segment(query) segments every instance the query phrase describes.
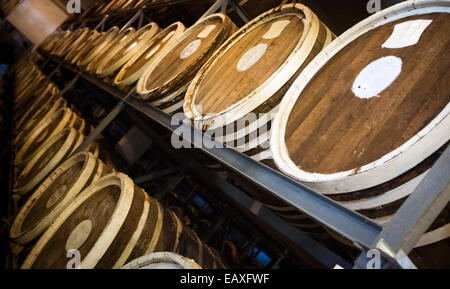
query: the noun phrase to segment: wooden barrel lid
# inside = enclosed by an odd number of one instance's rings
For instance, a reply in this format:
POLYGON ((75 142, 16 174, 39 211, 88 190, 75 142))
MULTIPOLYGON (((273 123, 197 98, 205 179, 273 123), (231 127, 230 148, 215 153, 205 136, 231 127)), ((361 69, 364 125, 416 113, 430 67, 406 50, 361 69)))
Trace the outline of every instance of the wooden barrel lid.
POLYGON ((119 31, 111 41, 100 51, 86 67, 86 70, 90 72, 94 73, 99 66, 100 64, 103 60, 109 53, 114 47, 126 44, 129 40, 133 38, 136 33, 136 31, 134 27, 129 27, 123 31, 119 31))
MULTIPOLYGON (((136 229, 139 225, 140 216, 145 208, 145 196, 134 191, 134 185, 131 179, 123 174, 114 173, 104 177, 84 190, 62 213, 42 236, 33 248, 21 268, 66 268, 68 263, 67 252, 71 250, 79 250, 81 261, 81 268, 87 269, 96 267, 99 263, 107 261, 115 265, 126 248, 122 248, 130 243, 136 229)), ((119 267, 124 266, 124 261, 119 263, 119 267)))
POLYGON ((142 74, 151 63, 157 54, 162 53, 163 50, 175 42, 185 30, 185 27, 180 21, 172 24, 163 30, 144 46, 140 53, 138 53, 125 64, 121 69, 114 80, 114 84, 120 86, 129 85, 137 81, 142 74))
POLYGON ((449 11, 449 1, 407 1, 375 14, 347 31, 321 52, 297 79, 283 100, 273 126, 271 138, 271 146, 277 166, 284 172, 322 193, 344 193, 368 188, 392 179, 415 166, 433 153, 449 140, 450 120, 448 116, 450 109, 450 96, 445 93, 449 80, 446 72, 450 59, 445 57, 450 38, 449 11))
POLYGON ((87 66, 92 61, 100 54, 104 52, 104 50, 108 49, 111 44, 115 39, 118 34, 119 30, 118 26, 114 26, 104 33, 102 37, 101 37, 92 45, 92 49, 87 50, 83 57, 81 57, 78 63, 78 66, 83 67, 87 66))
POLYGON ((52 49, 59 39, 61 39, 65 32, 60 31, 56 31, 50 35, 40 44, 40 48, 43 50, 48 52, 49 51, 52 49))
POLYGON ((98 160, 90 153, 82 152, 72 157, 66 161, 51 173, 42 183, 24 205, 15 219, 10 231, 10 236, 13 241, 20 244, 26 244, 41 234, 74 199, 81 191, 92 183, 98 180, 102 176, 104 164, 98 160))
POLYGON ((66 127, 69 126, 74 118, 73 112, 68 108, 63 108, 45 118, 32 130, 27 134, 23 136, 25 140, 24 143, 18 151, 15 157, 14 161, 14 165, 21 167, 25 165, 30 159, 33 155, 37 153, 40 146, 47 140, 61 131, 66 127))
POLYGON ((211 55, 235 30, 235 26, 226 15, 219 13, 210 16, 202 20, 184 32, 175 43, 168 47, 164 54, 162 53, 157 56, 138 81, 137 87, 137 91, 143 99, 156 100, 167 94, 180 89, 180 87, 186 86, 195 74, 211 55))
POLYGON ((100 62, 99 66, 96 71, 96 74, 100 77, 104 77, 110 75, 122 67, 126 63, 136 54, 140 54, 144 48, 148 45, 147 44, 160 30, 159 26, 155 22, 151 22, 140 29, 130 38, 120 42, 114 45, 108 54, 104 56, 103 60, 100 62))
POLYGON ((14 187, 14 193, 21 195, 23 195, 31 191, 36 186, 54 169, 63 161, 69 157, 72 152, 75 145, 80 136, 76 130, 70 127, 66 127, 65 129, 56 135, 49 139, 39 148, 37 153, 33 157, 20 174, 14 187))
MULTIPOLYGON (((225 126, 243 117, 256 109, 277 93, 296 73, 306 61, 310 61, 310 55, 315 47, 322 24, 315 14, 306 6, 299 4, 288 4, 268 11, 255 19, 243 27, 230 38, 208 61, 200 70, 195 77, 186 94, 184 106, 185 113, 190 119, 203 120, 207 122, 204 126, 212 128, 225 126)), ((322 48, 325 42, 330 42, 333 34, 327 29, 323 31, 322 48)))
POLYGON ((187 270, 198 269, 202 269, 194 260, 187 258, 175 253, 169 252, 157 252, 139 258, 132 261, 123 267, 121 269, 183 269, 187 270))

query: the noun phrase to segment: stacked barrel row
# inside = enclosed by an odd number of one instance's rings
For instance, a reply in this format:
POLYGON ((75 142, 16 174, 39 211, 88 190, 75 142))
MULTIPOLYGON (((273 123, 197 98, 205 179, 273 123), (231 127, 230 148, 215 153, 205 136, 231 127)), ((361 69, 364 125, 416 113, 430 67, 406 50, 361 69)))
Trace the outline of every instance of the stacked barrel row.
MULTIPOLYGON (((442 37, 435 31, 447 31, 449 1, 405 1, 405 2, 378 13, 358 24, 338 38, 303 4, 290 4, 273 9, 256 18, 236 32, 236 27, 224 14, 216 14, 200 20, 164 47, 164 31, 175 38, 176 33, 165 30, 148 41, 147 46, 132 56, 125 53, 139 45, 134 41, 121 50, 128 58, 126 64, 112 72, 105 63, 123 54, 116 52, 108 57, 108 50, 120 45, 119 39, 126 38, 127 29, 107 39, 104 33, 100 42, 93 45, 106 54, 89 58, 81 67, 127 90, 137 82, 138 97, 169 114, 183 111, 193 126, 206 132, 218 141, 292 177, 384 226, 414 190, 446 147, 449 140, 448 113, 448 62, 444 52, 450 33, 442 37)), ((449 243, 448 206, 420 241, 413 253, 416 261, 427 266, 447 266, 448 258, 434 258, 435 252, 448 252, 449 243)), ((238 183, 277 214, 303 230, 313 233, 324 232, 320 226, 280 200, 237 179, 238 183)), ((47 50, 59 55, 86 31, 80 30, 74 32, 62 32, 49 40, 47 50)), ((113 28, 108 32, 114 34, 119 28, 113 28)))
POLYGON ((66 268, 69 261, 66 257, 70 250, 79 250, 83 268, 119 268, 134 259, 153 252, 177 252, 196 261, 201 267, 214 269, 225 267, 216 253, 199 239, 196 233, 184 225, 174 213, 161 206, 158 201, 152 198, 142 189, 136 186, 128 176, 116 172, 98 158, 98 146, 95 142, 89 146, 86 152, 75 153, 85 138, 81 132, 90 132, 84 121, 68 108, 65 100, 58 95, 59 89, 40 72, 39 68, 31 61, 25 60, 17 65, 15 105, 16 113, 23 117, 16 121, 16 127, 22 128, 17 132, 15 167, 18 171, 14 193, 21 196, 24 204, 17 216, 10 231, 12 241, 23 246, 33 246, 22 268, 66 268), (87 220, 73 226, 69 235, 65 235, 64 230, 53 231, 59 222, 74 224, 78 221, 80 208, 71 208, 80 204, 87 220), (104 243, 103 234, 108 234, 111 242, 104 243), (89 234, 89 239, 83 240, 83 234, 89 234), (123 206, 123 201, 129 202, 129 207, 123 206), (109 192, 108 197, 102 195, 105 190, 109 192), (117 212, 110 216, 108 209, 117 212), (118 227, 105 226, 112 223, 118 227), (57 103, 62 108, 53 108, 57 103), (82 198, 88 194, 87 200, 82 198))

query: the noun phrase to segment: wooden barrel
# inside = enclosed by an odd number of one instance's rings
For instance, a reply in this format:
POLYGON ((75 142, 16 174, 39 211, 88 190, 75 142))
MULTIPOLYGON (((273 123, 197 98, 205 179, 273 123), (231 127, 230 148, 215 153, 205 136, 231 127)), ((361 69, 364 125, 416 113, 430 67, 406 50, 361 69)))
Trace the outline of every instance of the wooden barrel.
POLYGON ((38 148, 48 139, 49 139, 67 127, 71 127, 77 130, 81 134, 89 134, 89 125, 86 124, 85 120, 74 113, 68 108, 63 108, 45 118, 39 123, 27 134, 23 136, 24 140, 22 145, 15 156, 14 163, 15 167, 22 167, 27 164, 34 155, 38 152, 38 148))
POLYGON ((73 58, 87 45, 88 41, 92 39, 92 35, 95 35, 99 33, 95 30, 92 30, 88 29, 86 34, 82 37, 78 39, 77 38, 77 43, 73 43, 73 44, 67 54, 65 55, 64 60, 67 62, 72 63, 73 58))
MULTIPOLYGON (((384 225, 417 186, 440 154, 446 148, 450 138, 449 97, 445 92, 449 82, 446 71, 450 61, 445 55, 450 38, 448 34, 450 5, 448 1, 406 1, 374 15, 356 25, 338 38, 318 55, 296 80, 280 104, 279 114, 275 118, 271 135, 271 146, 274 159, 280 170, 346 206, 384 225)), ((449 252, 449 212, 447 207, 419 242, 412 254, 421 251, 423 264, 428 246, 433 251, 449 252)), ((449 267, 448 258, 439 258, 432 260, 435 254, 429 253, 427 262, 433 266, 437 262, 449 267)))
MULTIPOLYGON (((46 101, 50 99, 54 99, 59 90, 53 83, 49 81, 45 81, 38 87, 37 87, 35 91, 31 93, 22 101, 17 101, 15 108, 15 121, 24 121, 26 116, 33 112, 46 101)), ((18 123, 16 123, 15 129, 18 129, 18 123)))
POLYGON ((84 136, 78 133, 74 128, 67 127, 59 133, 49 139, 37 149, 37 152, 24 168, 19 175, 14 186, 14 193, 22 196, 30 192, 56 168, 60 164, 69 158, 71 155, 81 143, 84 139, 84 136))
POLYGON ((80 68, 84 68, 94 60, 98 55, 102 53, 109 48, 112 43, 118 34, 119 30, 119 28, 115 26, 111 28, 95 41, 92 45, 91 49, 87 50, 77 63, 77 64, 80 68))
POLYGON ((118 46, 122 46, 135 37, 136 33, 136 31, 134 27, 129 27, 123 31, 119 32, 111 41, 104 50, 97 54, 94 58, 86 67, 87 72, 95 73, 100 64, 103 60, 110 52, 114 47, 118 46))
POLYGON ((194 124, 198 129, 209 130, 216 135, 215 139, 248 155, 257 161, 271 159, 270 149, 268 145, 271 120, 275 115, 282 98, 294 79, 303 69, 324 47, 330 43, 334 36, 312 11, 302 4, 289 4, 270 10, 256 18, 238 31, 217 51, 199 71, 192 82, 186 94, 184 105, 184 112, 190 119, 195 120, 194 124), (267 126, 267 131, 258 135, 258 131, 263 125, 267 126))
POLYGON ((162 31, 146 44, 140 52, 135 54, 120 70, 114 80, 114 84, 120 87, 126 87, 136 82, 141 76, 158 54, 163 53, 164 49, 174 43, 182 34, 185 30, 185 26, 181 22, 177 22, 170 25, 162 31))
POLYGON ((199 265, 193 260, 172 252, 156 252, 136 259, 125 265, 122 269, 182 269, 187 270, 198 269, 202 269, 200 265, 199 265))
POLYGON ((68 250, 76 249, 80 251, 81 263, 81 268, 120 268, 125 264, 141 256, 156 252, 176 252, 178 247, 182 230, 182 224, 175 214, 165 209, 154 199, 150 197, 141 189, 134 185, 131 179, 124 174, 114 173, 102 178, 84 190, 59 216, 38 241, 23 264, 21 268, 66 268, 67 260, 66 255, 68 250))
POLYGON ((47 45, 43 46, 42 49, 48 53, 54 55, 55 52, 71 35, 72 31, 68 30, 65 30, 60 33, 56 34, 54 39, 50 41, 47 45))
POLYGON ((73 200, 77 197, 79 193, 102 177, 113 172, 110 168, 103 164, 103 162, 97 159, 90 153, 83 152, 75 155, 67 160, 51 173, 41 184, 27 201, 20 211, 15 219, 10 231, 10 238, 16 243, 24 245, 36 238, 43 233, 73 200))
POLYGON ((104 77, 108 76, 112 74, 118 70, 132 58, 135 54, 139 54, 143 52, 152 38, 161 30, 155 22, 151 22, 140 29, 129 38, 130 39, 126 38, 113 46, 111 50, 107 54, 103 56, 95 72, 99 77, 104 77))
POLYGON ((60 91, 54 84, 47 86, 43 92, 39 94, 33 102, 28 108, 25 113, 19 116, 18 117, 15 127, 16 131, 20 131, 24 124, 28 121, 30 121, 33 116, 41 109, 45 106, 55 102, 59 97, 60 91))
POLYGON ((147 69, 140 78, 137 85, 137 91, 142 99, 147 100, 156 107, 178 105, 177 109, 173 108, 168 109, 171 111, 179 110, 183 107, 178 104, 182 100, 185 90, 195 74, 217 48, 230 37, 237 28, 226 15, 219 13, 205 18, 200 21, 184 32, 172 45, 168 46, 166 50, 157 55, 147 69))
POLYGON ((67 101, 63 98, 57 98, 54 102, 50 101, 44 105, 35 113, 31 116, 29 120, 23 122, 18 131, 14 141, 15 145, 15 150, 19 149, 23 143, 26 139, 22 137, 30 133, 34 128, 38 124, 45 118, 60 109, 67 107, 67 101))
POLYGON ((69 52, 73 49, 77 47, 86 37, 89 33, 90 29, 86 27, 84 28, 78 29, 72 32, 68 38, 63 43, 54 53, 57 56, 61 56, 59 57, 65 56, 65 54, 69 52))
POLYGON ((103 34, 95 30, 91 30, 90 34, 86 39, 83 44, 74 55, 69 62, 71 63, 69 64, 75 64, 93 47, 98 40, 103 34))

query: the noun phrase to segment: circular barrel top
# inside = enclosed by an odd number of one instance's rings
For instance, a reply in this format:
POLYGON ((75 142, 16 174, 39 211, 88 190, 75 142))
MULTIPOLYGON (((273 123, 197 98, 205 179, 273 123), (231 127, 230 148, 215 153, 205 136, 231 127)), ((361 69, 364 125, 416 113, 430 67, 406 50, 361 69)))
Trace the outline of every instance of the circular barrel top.
POLYGON ((185 257, 175 253, 169 252, 156 252, 139 258, 132 261, 123 267, 121 269, 183 269, 187 270, 198 269, 203 269, 193 260, 185 257))
POLYGON ((100 54, 104 52, 115 40, 118 35, 119 31, 119 29, 116 25, 107 31, 92 44, 92 49, 89 49, 79 61, 78 64, 80 66, 85 66, 89 64, 92 60, 100 54))
POLYGON ((450 64, 450 22, 448 1, 415 1, 414 6, 408 1, 385 10, 363 21, 342 35, 326 48, 301 74, 283 99, 272 130, 272 149, 275 160, 280 169, 302 181, 315 183, 314 187, 325 193, 342 192, 367 188, 388 181, 418 164, 448 141, 450 128, 447 117, 450 110, 449 75, 447 71, 450 64))
POLYGON ((104 76, 108 75, 112 73, 118 69, 143 48, 147 42, 151 40, 160 30, 159 26, 155 22, 151 22, 143 27, 137 31, 128 38, 126 38, 113 46, 112 49, 104 58, 97 69, 96 73, 100 76, 104 76))
POLYGON ((159 55, 152 65, 147 69, 139 80, 137 87, 137 91, 144 99, 148 99, 155 95, 159 96, 164 93, 171 92, 178 89, 187 83, 194 74, 204 63, 213 51, 229 37, 234 25, 226 15, 219 13, 210 16, 197 23, 181 35, 177 42, 170 46, 170 47, 164 55, 159 55))
POLYGON ((26 243, 43 231, 48 227, 61 212, 81 191, 85 185, 90 183, 99 177, 98 172, 101 173, 101 163, 90 153, 82 152, 72 157, 52 172, 27 201, 20 211, 14 222, 10 232, 10 237, 21 244, 26 243))
POLYGON ((123 67, 119 72, 114 81, 115 85, 128 84, 135 82, 142 74, 148 66, 155 58, 159 53, 163 53, 164 49, 174 43, 180 36, 185 30, 185 26, 181 22, 177 22, 172 24, 159 33, 146 45, 145 50, 137 54, 125 65, 123 67))
POLYGON ((66 268, 68 262, 67 253, 72 250, 78 250, 81 257, 81 268, 93 268, 112 242, 128 214, 133 200, 134 185, 131 179, 122 174, 113 173, 104 177, 83 191, 55 221, 38 241, 24 262, 21 268, 66 268))

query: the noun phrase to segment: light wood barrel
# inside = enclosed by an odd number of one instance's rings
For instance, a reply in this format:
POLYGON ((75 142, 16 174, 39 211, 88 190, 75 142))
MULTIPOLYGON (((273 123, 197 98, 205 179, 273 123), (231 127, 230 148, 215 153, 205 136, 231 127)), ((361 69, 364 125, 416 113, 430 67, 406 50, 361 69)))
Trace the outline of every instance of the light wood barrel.
POLYGON ((146 44, 140 52, 135 54, 120 70, 114 80, 114 84, 118 86, 128 86, 136 82, 141 76, 158 54, 163 53, 164 49, 174 43, 182 34, 185 30, 185 26, 180 22, 177 22, 170 25, 162 31, 146 44))
POLYGON ((116 34, 116 35, 108 44, 102 51, 100 51, 86 67, 86 71, 93 73, 96 71, 100 64, 103 60, 110 52, 114 47, 126 44, 129 40, 134 38, 136 34, 136 31, 134 27, 129 27, 126 29, 116 34))
POLYGON ((84 136, 78 133, 74 128, 67 127, 59 133, 49 139, 37 149, 37 153, 33 157, 27 164, 18 177, 13 190, 14 193, 20 195, 24 195, 30 192, 56 168, 60 164, 70 157, 70 156, 81 143, 84 138, 84 136))
POLYGON ((96 33, 98 34, 98 32, 97 31, 88 29, 86 34, 84 35, 85 36, 79 39, 81 40, 76 42, 78 43, 74 43, 64 58, 65 61, 71 63, 72 63, 73 58, 83 49, 90 39, 92 39, 92 35, 96 33))
POLYGON ((94 60, 97 56, 103 52, 108 49, 115 39, 118 34, 119 30, 119 28, 115 26, 111 28, 106 32, 98 39, 93 44, 91 49, 87 50, 77 63, 77 64, 80 68, 84 68, 94 60))
POLYGON ((41 184, 27 201, 18 214, 10 230, 10 238, 16 243, 23 245, 28 243, 36 238, 48 228, 51 224, 78 195, 84 189, 102 177, 113 172, 110 168, 103 164, 103 162, 97 159, 90 153, 82 152, 71 157, 51 173, 41 184))
POLYGON ((167 110, 165 106, 171 107, 170 111, 182 109, 183 94, 195 74, 211 55, 237 28, 225 14, 217 13, 203 19, 187 30, 179 37, 177 41, 167 48, 164 52, 157 55, 147 69, 140 78, 137 85, 137 91, 142 99, 147 100, 153 105, 161 109, 167 110), (172 106, 177 104, 177 108, 172 106))
POLYGON ((182 269, 187 270, 198 269, 202 269, 200 265, 199 265, 193 260, 172 252, 157 252, 139 258, 134 260, 121 268, 124 269, 182 269))
POLYGON ((44 46, 43 49, 48 53, 52 55, 54 55, 55 51, 57 51, 60 46, 70 37, 72 33, 73 32, 69 30, 65 30, 55 36, 55 39, 50 42, 49 45, 44 46))
POLYGON ((99 77, 104 77, 108 76, 112 74, 118 70, 125 64, 136 54, 140 54, 147 46, 150 41, 161 29, 155 22, 151 22, 140 29, 133 34, 132 37, 114 45, 108 54, 104 55, 95 72, 99 77))

